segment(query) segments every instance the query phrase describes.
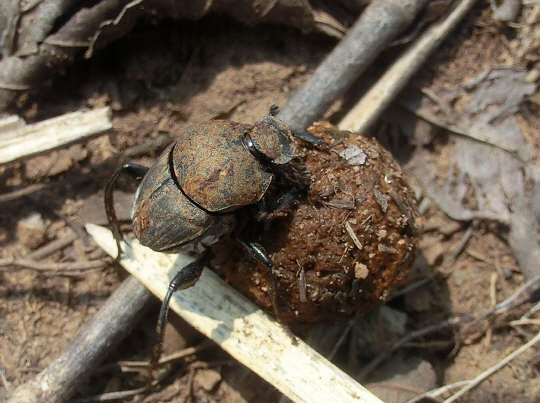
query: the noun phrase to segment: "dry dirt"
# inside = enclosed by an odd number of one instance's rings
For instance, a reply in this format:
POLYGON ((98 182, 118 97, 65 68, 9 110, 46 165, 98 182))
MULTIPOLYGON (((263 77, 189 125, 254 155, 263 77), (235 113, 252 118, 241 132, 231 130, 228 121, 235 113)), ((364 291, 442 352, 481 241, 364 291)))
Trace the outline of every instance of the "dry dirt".
MULTIPOLYGON (((86 107, 112 105, 115 131, 86 143, 0 168, 2 192, 36 183, 46 183, 47 189, 3 204, 0 213, 0 258, 25 257, 52 241, 77 233, 74 242, 39 261, 41 270, 5 266, 0 268, 0 362, 3 381, 1 393, 30 379, 57 356, 84 323, 126 276, 122 269, 106 261, 96 269, 77 269, 78 264, 106 257, 81 230, 85 222, 106 223, 101 199, 105 185, 115 168, 125 161, 128 150, 137 163, 149 165, 163 147, 152 148, 152 141, 163 135, 175 136, 184 126, 218 117, 251 124, 266 114, 271 103, 284 105, 336 42, 321 35, 304 36, 292 28, 265 26, 249 28, 229 20, 210 17, 195 23, 161 24, 157 26, 139 26, 127 37, 119 40, 88 61, 79 62, 43 88, 18 101, 18 112, 31 122, 86 107), (76 262, 70 270, 57 270, 61 262, 76 262), (150 149, 139 153, 136 145, 150 145, 150 149)), ((420 238, 421 255, 409 284, 435 270, 437 274, 425 285, 390 302, 392 307, 406 313, 406 329, 421 329, 455 315, 478 314, 508 297, 524 280, 503 237, 504 229, 492 223, 455 223, 432 204, 422 209, 426 229, 420 238), (452 255, 465 237, 470 237, 457 257, 452 255)), ((433 368, 428 370, 437 386, 470 379, 502 359, 538 330, 538 325, 516 328, 505 324, 489 326, 484 322, 455 336, 448 328, 415 340, 393 353, 393 363, 419 357, 433 368)), ((128 402, 204 402, 279 401, 278 393, 213 346, 180 364, 158 391, 121 400, 128 402)), ((457 85, 481 72, 486 66, 498 64, 505 45, 506 30, 490 18, 490 11, 477 9, 459 30, 426 65, 416 79, 425 88, 457 85)), ((537 353, 531 349, 469 393, 463 402, 538 402, 540 382, 537 353)), ((119 371, 116 361, 148 358, 150 353, 152 332, 157 312, 157 302, 131 335, 110 356, 78 394, 78 398, 140 386, 136 377, 119 371)), ((202 338, 176 317, 165 347, 170 351, 198 343, 202 338)), ((398 394, 406 387, 393 379, 384 378, 382 370, 377 373, 377 387, 398 393, 397 401, 407 400, 398 394)), ((443 170, 446 156, 453 143, 439 138, 430 144, 443 170)), ((352 372, 359 368, 346 360, 348 342, 341 348, 338 363, 352 372)), ((134 192, 134 185, 125 179, 120 186, 126 192, 134 192)), ((533 129, 539 122, 530 113, 525 121, 533 129)), ((423 389, 415 383, 405 388, 413 395, 423 389)), ((531 307, 526 305, 510 316, 517 318, 531 307)), ((383 132, 380 141, 390 144, 383 132)))

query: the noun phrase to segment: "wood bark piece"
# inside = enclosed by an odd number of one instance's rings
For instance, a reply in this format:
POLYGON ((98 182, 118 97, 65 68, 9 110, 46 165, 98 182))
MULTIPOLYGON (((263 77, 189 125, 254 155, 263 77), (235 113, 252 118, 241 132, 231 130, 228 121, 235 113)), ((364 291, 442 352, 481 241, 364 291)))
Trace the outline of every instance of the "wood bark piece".
MULTIPOLYGON (((295 402, 324 403, 335 401, 341 403, 362 401, 368 403, 382 402, 379 399, 300 340, 294 345, 291 338, 282 326, 247 299, 229 286, 212 271, 205 269, 195 286, 175 294, 171 301, 171 308, 193 326, 217 343, 237 360, 251 369, 265 379, 295 402)), ((124 246, 125 254, 120 263, 159 298, 163 299, 170 281, 176 272, 195 259, 185 255, 167 255, 153 251, 134 240, 128 246, 124 246)), ((87 230, 107 253, 115 255, 117 251, 115 242, 110 231, 96 225, 88 224, 87 230)))
POLYGON ((434 24, 398 59, 370 89, 338 125, 342 129, 362 133, 372 124, 376 121, 386 108, 401 91, 433 51, 441 44, 444 39, 468 13, 477 0, 462 0, 450 14, 443 20, 434 24))
POLYGON ((331 105, 360 75, 365 69, 387 46, 405 28, 409 25, 428 2, 427 0, 373 0, 350 30, 346 37, 342 40, 320 65, 306 83, 293 97, 287 105, 287 109, 280 113, 279 118, 291 125, 295 130, 303 130, 315 121, 321 118, 324 113, 331 105))
POLYGON ((65 402, 71 397, 80 383, 86 379, 86 375, 100 364, 107 352, 127 335, 142 314, 145 306, 152 299, 152 294, 134 278, 130 277, 113 293, 97 313, 85 324, 59 357, 34 378, 13 390, 8 396, 6 403, 44 403, 65 402))
POLYGON ((0 163, 6 163, 48 151, 104 133, 112 128, 112 123, 110 118, 111 112, 109 107, 86 111, 79 111, 67 114, 37 123, 28 125, 21 124, 19 119, 7 118, 4 124, 0 123, 0 163))

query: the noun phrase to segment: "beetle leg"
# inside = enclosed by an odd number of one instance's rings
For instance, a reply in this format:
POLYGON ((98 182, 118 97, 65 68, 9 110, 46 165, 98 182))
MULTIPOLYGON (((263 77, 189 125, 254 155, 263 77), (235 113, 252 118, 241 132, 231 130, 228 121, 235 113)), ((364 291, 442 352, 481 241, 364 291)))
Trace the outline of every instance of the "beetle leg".
POLYGON ((241 244, 255 260, 262 264, 268 268, 272 279, 272 286, 270 292, 271 301, 275 317, 282 326, 291 339, 294 344, 298 343, 296 337, 291 331, 287 325, 281 321, 277 301, 277 290, 278 280, 274 264, 262 246, 254 242, 246 242, 240 239, 236 238, 234 239, 241 244))
POLYGON ((191 287, 197 282, 205 266, 208 265, 213 256, 211 251, 207 249, 199 258, 183 268, 177 273, 171 281, 164 299, 161 306, 156 327, 156 338, 150 363, 150 377, 152 377, 152 371, 158 367, 163 348, 163 341, 165 326, 168 319, 170 299, 174 293, 191 287))
POLYGON ((318 137, 313 135, 308 132, 296 131, 291 131, 294 137, 295 137, 303 141, 325 150, 328 149, 328 145, 325 141, 318 137))
POLYGON ((279 320, 279 315, 277 303, 277 293, 276 293, 278 282, 277 276, 275 272, 275 267, 273 263, 262 246, 257 243, 253 242, 245 242, 239 239, 237 240, 248 252, 254 259, 268 268, 272 279, 271 299, 272 305, 274 312, 275 317, 279 320))
POLYGON ((273 263, 262 246, 260 244, 253 242, 246 242, 237 238, 235 238, 237 242, 239 242, 248 252, 254 259, 265 266, 271 271, 272 275, 274 275, 274 267, 273 263))
POLYGON ((137 180, 141 180, 149 169, 141 165, 131 163, 127 163, 117 169, 109 181, 105 189, 104 198, 107 217, 116 242, 118 254, 117 255, 116 260, 120 259, 122 252, 120 242, 123 238, 120 231, 120 227, 114 207, 114 197, 113 193, 118 177, 125 172, 137 180))
POLYGON ((290 190, 283 193, 275 200, 268 201, 264 199, 254 205, 254 216, 257 221, 268 220, 272 220, 279 217, 287 216, 293 208, 297 205, 300 195, 298 191, 294 190, 290 190))

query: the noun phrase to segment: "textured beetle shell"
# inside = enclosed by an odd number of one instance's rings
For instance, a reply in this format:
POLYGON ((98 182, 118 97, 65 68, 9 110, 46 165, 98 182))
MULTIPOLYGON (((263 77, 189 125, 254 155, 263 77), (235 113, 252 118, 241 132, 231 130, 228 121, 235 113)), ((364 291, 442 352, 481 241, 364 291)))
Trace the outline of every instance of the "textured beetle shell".
POLYGON ((264 195, 272 180, 273 175, 263 169, 260 162, 248 151, 243 142, 244 135, 252 126, 221 120, 217 120, 190 127, 176 143, 173 152, 174 169, 178 183, 186 195, 204 209, 210 212, 217 212, 227 210, 231 211, 236 208, 258 202, 264 195))
POLYGON ((215 223, 215 217, 202 210, 192 203, 181 191, 173 180, 170 170, 169 159, 173 144, 164 151, 155 164, 144 177, 137 191, 131 212, 132 216, 134 233, 141 243, 157 251, 177 252, 179 247, 199 237, 215 223))

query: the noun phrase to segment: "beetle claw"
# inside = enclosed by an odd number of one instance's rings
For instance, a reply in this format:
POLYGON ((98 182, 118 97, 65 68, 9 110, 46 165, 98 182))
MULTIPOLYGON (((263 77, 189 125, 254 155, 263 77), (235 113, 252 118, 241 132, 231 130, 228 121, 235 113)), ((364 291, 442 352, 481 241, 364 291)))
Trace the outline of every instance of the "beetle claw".
POLYGON ((329 148, 328 144, 322 139, 316 136, 315 136, 308 132, 300 131, 292 131, 293 136, 317 147, 324 150, 328 150, 329 148))
POLYGON ((120 262, 123 256, 123 251, 121 247, 120 240, 116 239, 115 238, 117 249, 117 254, 114 260, 114 262, 120 262))

